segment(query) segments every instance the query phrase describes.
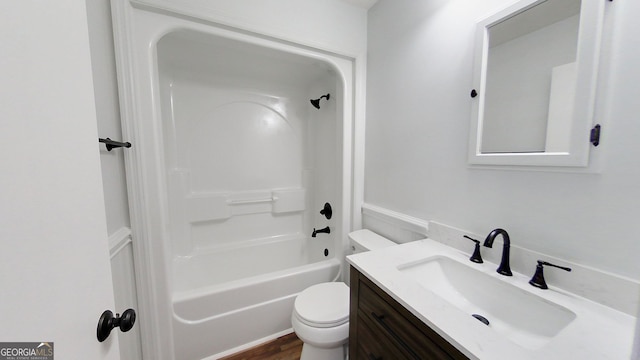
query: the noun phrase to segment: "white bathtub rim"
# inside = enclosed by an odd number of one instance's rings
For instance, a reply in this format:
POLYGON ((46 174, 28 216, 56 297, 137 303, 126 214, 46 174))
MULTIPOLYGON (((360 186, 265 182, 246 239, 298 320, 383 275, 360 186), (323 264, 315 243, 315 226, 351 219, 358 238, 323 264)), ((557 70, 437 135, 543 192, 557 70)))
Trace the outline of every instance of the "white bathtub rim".
POLYGON ((187 255, 175 255, 172 262, 177 263, 187 261, 195 257, 204 256, 226 251, 235 250, 252 247, 256 245, 265 245, 282 241, 296 240, 305 241, 309 240, 308 236, 301 232, 296 233, 282 234, 258 238, 248 239, 231 243, 224 243, 211 246, 195 248, 193 252, 187 255))
POLYGON ((304 265, 291 269, 284 269, 273 272, 245 278, 226 282, 221 284, 215 284, 208 286, 172 293, 172 303, 174 304, 178 302, 187 301, 194 298, 235 289, 239 287, 247 287, 262 283, 268 280, 275 280, 290 277, 309 272, 326 268, 330 268, 336 265, 338 269, 336 277, 339 277, 342 271, 341 266, 341 261, 334 257, 329 259, 316 262, 304 265))
POLYGON ((294 293, 279 297, 270 299, 270 300, 252 304, 252 305, 232 310, 224 313, 218 314, 200 319, 196 320, 188 320, 181 317, 174 312, 173 317, 175 320, 187 325, 196 325, 201 324, 224 317, 232 315, 256 308, 288 299, 297 297, 298 293, 294 293))

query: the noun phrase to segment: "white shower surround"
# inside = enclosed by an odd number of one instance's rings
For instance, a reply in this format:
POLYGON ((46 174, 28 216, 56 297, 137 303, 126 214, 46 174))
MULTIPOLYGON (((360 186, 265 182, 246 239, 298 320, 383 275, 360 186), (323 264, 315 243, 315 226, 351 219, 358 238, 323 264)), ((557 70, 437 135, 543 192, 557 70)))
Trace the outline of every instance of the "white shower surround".
MULTIPOLYGON (((189 21, 194 19, 176 12, 145 6, 131 6, 127 0, 113 3, 124 137, 133 143, 135 151, 127 152, 127 169, 134 242, 136 246, 136 270, 140 279, 138 285, 141 313, 140 319, 145 356, 161 359, 185 359, 215 356, 276 335, 272 329, 286 330, 295 294, 313 283, 333 280, 338 274, 353 213, 351 206, 353 149, 355 58, 319 50, 240 31, 205 20, 189 21), (202 270, 215 263, 215 259, 235 260, 230 254, 234 249, 233 245, 199 243, 181 247, 171 238, 176 232, 175 222, 170 216, 176 204, 172 194, 176 183, 171 166, 171 146, 161 120, 164 96, 156 45, 166 36, 179 33, 214 38, 263 49, 272 54, 288 54, 297 59, 308 59, 308 64, 321 64, 334 73, 337 82, 332 100, 342 117, 337 123, 341 142, 337 144, 339 169, 342 174, 335 189, 339 195, 332 204, 337 209, 332 222, 333 243, 328 260, 308 258, 315 241, 306 247, 300 245, 309 239, 308 226, 314 226, 318 216, 300 215, 282 226, 292 230, 292 224, 305 224, 296 231, 282 235, 267 234, 260 248, 261 253, 282 254, 284 249, 292 250, 284 257, 290 261, 293 252, 303 257, 282 268, 269 268, 270 274, 248 274, 242 279, 209 283, 202 279, 207 272, 202 270), (225 313, 210 306, 215 303, 233 305, 225 313), (260 329, 260 323, 279 323, 260 329), (274 288, 287 288, 279 293, 272 293, 274 288), (247 303, 242 305, 237 296, 242 293, 243 299, 247 303), (193 285, 184 279, 196 279, 193 285), (270 251, 264 244, 274 244, 270 251)), ((314 194, 295 195, 303 186, 283 189, 257 189, 243 193, 214 193, 227 204, 237 201, 245 210, 259 214, 267 214, 266 205, 275 210, 277 202, 243 205, 243 201, 261 199, 265 195, 272 199, 293 192, 293 200, 283 202, 284 212, 289 214, 287 205, 297 210, 301 201, 315 207, 306 211, 316 212, 317 204, 311 200, 314 194)), ((300 184, 308 184, 312 174, 301 175, 300 184)), ((244 238, 242 246, 250 245, 256 238, 244 238)), ((323 88, 310 86, 308 92, 316 92, 323 88)), ((196 197, 208 191, 195 192, 196 197)))

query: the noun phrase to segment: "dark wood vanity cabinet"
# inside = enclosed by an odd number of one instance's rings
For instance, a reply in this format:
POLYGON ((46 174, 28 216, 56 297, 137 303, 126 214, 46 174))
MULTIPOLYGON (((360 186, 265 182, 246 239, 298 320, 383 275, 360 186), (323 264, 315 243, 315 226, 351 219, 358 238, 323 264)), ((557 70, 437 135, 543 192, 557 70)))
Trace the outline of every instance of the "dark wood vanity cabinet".
POLYGON ((469 359, 454 347, 353 267, 351 267, 350 288, 350 320, 349 358, 353 360, 363 359, 367 360, 434 359, 469 359))

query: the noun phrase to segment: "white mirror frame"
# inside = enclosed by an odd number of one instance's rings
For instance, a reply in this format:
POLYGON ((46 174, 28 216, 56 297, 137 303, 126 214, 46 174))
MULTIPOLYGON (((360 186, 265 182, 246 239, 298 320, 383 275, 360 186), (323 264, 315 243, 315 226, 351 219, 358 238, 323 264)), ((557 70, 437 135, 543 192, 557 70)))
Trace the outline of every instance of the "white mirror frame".
POLYGON ((472 101, 468 160, 470 164, 484 165, 546 166, 587 167, 589 160, 590 140, 590 132, 593 125, 593 119, 601 38, 606 0, 582 0, 576 59, 577 65, 577 77, 571 129, 569 152, 509 153, 481 153, 481 147, 486 81, 486 74, 490 27, 536 5, 549 0, 521 0, 476 24, 473 88, 479 93, 472 101))

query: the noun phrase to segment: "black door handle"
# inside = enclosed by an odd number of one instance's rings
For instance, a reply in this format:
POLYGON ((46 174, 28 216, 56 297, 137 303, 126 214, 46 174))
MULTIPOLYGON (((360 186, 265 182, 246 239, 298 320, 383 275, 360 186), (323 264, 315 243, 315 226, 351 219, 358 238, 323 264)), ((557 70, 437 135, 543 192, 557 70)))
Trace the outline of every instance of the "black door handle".
POLYGON ((109 310, 105 310, 102 314, 99 320, 97 328, 97 338, 100 343, 107 339, 110 334, 111 330, 116 327, 119 327, 122 332, 126 332, 132 329, 136 319, 136 312, 132 309, 128 309, 123 312, 122 316, 116 314, 114 318, 113 312, 109 310))

